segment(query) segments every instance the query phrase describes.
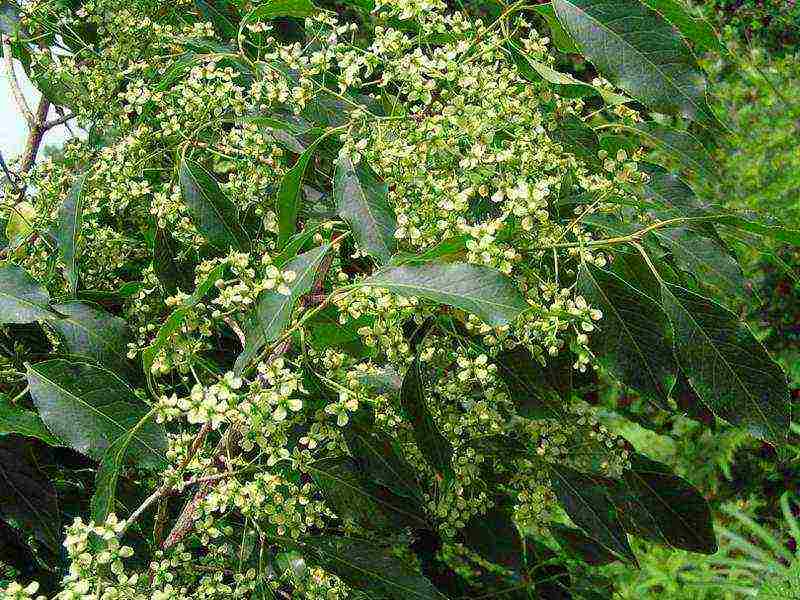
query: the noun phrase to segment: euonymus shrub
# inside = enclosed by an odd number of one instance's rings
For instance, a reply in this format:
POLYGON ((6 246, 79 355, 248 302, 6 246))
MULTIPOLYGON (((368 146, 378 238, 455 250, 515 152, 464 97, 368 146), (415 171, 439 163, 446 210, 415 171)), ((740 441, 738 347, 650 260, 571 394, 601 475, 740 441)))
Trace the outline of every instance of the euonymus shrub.
POLYGON ((115 598, 605 598, 611 591, 586 567, 616 560, 635 562, 628 535, 708 554, 717 548, 708 507, 696 489, 604 427, 590 402, 600 370, 638 392, 661 410, 711 414, 776 445, 788 429, 789 395, 783 374, 735 313, 747 289, 725 236, 770 235, 796 242, 795 232, 703 202, 678 175, 716 176, 699 139, 725 134, 708 107, 693 52, 717 48, 713 31, 667 2, 562 0, 534 9, 521 2, 506 5, 491 23, 449 10, 438 0, 359 2, 345 22, 303 0, 238 1, 38 0, 21 8, 4 3, 3 24, 31 78, 55 104, 73 112, 90 136, 68 144, 63 162, 46 161, 4 189, 7 242, 0 271, 3 404, 0 411, 1 560, 18 572, 7 597, 115 598), (561 48, 582 52, 605 78, 588 83, 558 71, 545 26, 561 48), (672 152, 673 171, 644 161, 650 147, 672 152), (695 124, 682 130, 666 127, 669 115, 695 124))

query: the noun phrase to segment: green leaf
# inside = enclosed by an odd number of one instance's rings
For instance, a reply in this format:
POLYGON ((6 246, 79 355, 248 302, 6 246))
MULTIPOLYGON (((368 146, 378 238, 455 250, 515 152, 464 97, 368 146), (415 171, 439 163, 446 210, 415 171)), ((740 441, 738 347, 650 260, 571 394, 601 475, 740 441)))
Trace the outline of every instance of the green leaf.
POLYGON ((564 29, 556 16, 552 3, 548 3, 531 6, 529 8, 544 18, 550 30, 552 41, 556 49, 564 53, 577 54, 579 51, 572 39, 564 29))
POLYGON ((726 47, 722 42, 714 28, 707 20, 701 17, 693 17, 678 0, 641 0, 647 5, 658 12, 677 28, 684 37, 695 44, 698 50, 705 52, 717 52, 724 55, 728 52, 726 47))
POLYGON ((346 351, 365 351, 358 329, 365 326, 370 325, 374 322, 374 318, 368 315, 363 315, 357 319, 347 318, 345 322, 341 324, 339 310, 334 306, 328 306, 313 317, 306 321, 305 326, 308 333, 308 340, 312 347, 320 351, 330 348, 338 347, 346 351))
POLYGON ((765 223, 765 216, 754 213, 742 213, 738 214, 721 215, 715 220, 727 226, 763 236, 784 243, 800 246, 800 230, 789 228, 776 224, 768 222, 765 223))
POLYGON ((715 123, 715 118, 706 101, 706 81, 689 49, 681 37, 662 16, 635 0, 553 0, 554 11, 562 25, 570 34, 583 54, 597 67, 598 71, 618 87, 625 90, 655 111, 715 123))
POLYGON ((411 264, 423 264, 433 262, 454 262, 464 258, 466 251, 466 244, 468 240, 466 236, 458 236, 456 237, 448 238, 419 254, 403 253, 398 253, 392 256, 389 265, 396 266, 411 264))
POLYGON ((223 193, 215 178, 199 164, 189 159, 184 158, 180 165, 179 176, 180 184, 184 200, 200 233, 218 250, 225 252, 231 247, 245 252, 249 250, 250 240, 242 226, 235 207, 223 193))
POLYGON ((551 524, 549 527, 551 533, 559 544, 565 551, 592 566, 599 566, 611 563, 618 559, 617 556, 590 538, 583 534, 580 530, 558 524, 551 524))
POLYGON ((127 356, 127 344, 131 337, 131 332, 126 321, 97 308, 77 301, 55 305, 56 310, 65 315, 62 319, 51 321, 50 325, 58 332, 70 354, 90 359, 98 364, 120 375, 129 376, 135 372, 127 356))
POLYGON ((60 551, 61 517, 58 506, 56 490, 41 471, 38 465, 41 458, 34 454, 35 448, 31 441, 12 435, 0 437, 0 514, 4 519, 16 521, 57 555, 60 551))
POLYGON ((569 358, 563 359, 571 354, 566 350, 562 350, 558 357, 548 357, 547 366, 542 366, 524 346, 518 346, 513 349, 504 351, 497 356, 495 362, 498 368, 498 375, 506 383, 511 401, 515 404, 520 415, 529 418, 557 417, 563 413, 563 398, 568 398, 572 388, 573 368, 569 358))
POLYGON ((591 165, 597 167, 601 165, 598 154, 601 149, 599 138, 593 129, 584 124, 581 119, 573 115, 568 115, 561 121, 556 129, 550 132, 551 138, 562 145, 566 152, 570 152, 581 158, 591 165))
POLYGON ((46 289, 29 276, 26 271, 19 266, 10 264, 0 268, 0 323, 7 324, 20 324, 29 323, 39 320, 48 320, 60 318, 60 314, 49 306, 50 296, 46 289))
POLYGON ((37 214, 37 210, 33 205, 26 201, 21 201, 14 205, 14 207, 10 212, 8 220, 5 227, 5 235, 12 248, 18 247, 33 231, 33 222, 36 218, 37 214))
POLYGON ((681 212, 687 216, 698 214, 708 207, 698 198, 690 186, 675 174, 670 172, 662 166, 650 163, 639 163, 639 170, 647 175, 649 179, 644 185, 644 198, 649 201, 667 209, 673 209, 681 212))
MULTIPOLYGON (((581 81, 566 73, 559 72, 545 64, 530 58, 523 53, 519 53, 519 58, 527 63, 529 69, 523 67, 520 72, 527 79, 533 81, 543 80, 551 84, 560 96, 570 98, 577 98, 596 95, 601 97, 610 107, 630 102, 630 98, 581 81)), ((519 67, 519 60, 516 61, 519 67)))
POLYGON ((267 0, 267 1, 255 7, 249 14, 247 18, 248 22, 263 20, 268 20, 283 17, 303 18, 315 15, 319 10, 308 0, 267 0))
POLYGON ((719 179, 718 169, 713 158, 703 143, 688 131, 682 131, 653 122, 643 122, 630 125, 613 125, 615 130, 627 131, 637 134, 647 141, 656 149, 673 157, 685 168, 692 172, 715 180, 719 179))
POLYGON ((348 457, 331 457, 309 464, 307 468, 318 486, 323 490, 326 500, 339 516, 352 518, 354 522, 364 528, 376 530, 394 530, 406 527, 421 528, 430 527, 420 504, 413 503, 407 498, 394 494, 390 489, 360 477, 357 461, 348 457))
POLYGON ((156 232, 153 244, 153 269, 165 292, 170 295, 174 295, 179 290, 184 291, 189 289, 193 283, 190 271, 178 263, 177 259, 179 251, 176 241, 170 233, 159 227, 156 232))
POLYGON ((590 336, 590 347, 604 367, 623 382, 663 405, 666 401, 677 369, 666 335, 668 326, 666 316, 656 300, 614 273, 585 264, 580 267, 578 278, 578 289, 592 307, 600 309, 604 315, 596 325, 597 329, 590 336))
POLYGON ((160 350, 168 343, 171 336, 180 330, 187 316, 191 312, 192 308, 200 302, 223 276, 225 265, 219 265, 210 272, 208 277, 201 283, 190 297, 186 299, 180 307, 175 309, 166 320, 159 330, 153 342, 142 351, 142 358, 145 374, 149 374, 155 358, 160 350))
POLYGON ((309 292, 314 282, 320 263, 331 248, 330 244, 325 244, 298 256, 285 265, 281 270, 295 272, 296 277, 290 288, 290 295, 265 290, 260 294, 255 309, 249 317, 245 329, 246 344, 236 361, 234 371, 240 375, 255 357, 259 354, 265 345, 278 339, 291 320, 293 309, 302 296, 309 292))
POLYGON ((416 472, 407 461, 403 459, 392 438, 368 424, 362 414, 358 413, 351 418, 350 422, 343 432, 348 448, 365 476, 371 480, 386 487, 396 494, 406 498, 419 501, 423 496, 422 490, 416 476, 416 472))
POLYGON ((424 387, 418 358, 416 358, 409 367, 404 378, 400 396, 401 405, 412 425, 415 440, 423 456, 438 474, 443 474, 449 481, 454 475, 452 465, 453 448, 449 441, 442 434, 428 409, 425 397, 424 387))
POLYGON ((674 335, 675 354, 692 387, 706 406, 715 414, 733 424, 745 427, 755 436, 775 444, 785 440, 788 431, 790 394, 785 375, 745 324, 741 323, 734 314, 714 301, 675 285, 665 284, 661 286, 662 304, 672 324, 674 335))
POLYGON ((495 506, 489 509, 487 513, 472 517, 461 532, 466 546, 488 561, 516 571, 521 571, 524 567, 524 559, 523 542, 518 529, 512 518, 512 511, 513 505, 507 499, 499 498, 495 506))
POLYGON ((299 210, 300 202, 301 184, 308 164, 323 136, 321 136, 300 155, 295 164, 283 177, 277 195, 278 227, 278 248, 282 250, 291 237, 295 233, 297 217, 299 210))
POLYGON ((632 468, 623 472, 623 479, 613 493, 614 500, 621 523, 629 533, 655 541, 662 544, 694 552, 713 554, 718 550, 716 539, 712 526, 712 515, 707 502, 691 484, 670 472, 669 468, 638 454, 632 456, 632 468))
POLYGON ((744 274, 737 261, 724 246, 722 242, 706 236, 703 231, 698 231, 689 225, 680 227, 656 230, 654 234, 671 253, 678 267, 694 276, 701 287, 708 290, 717 297, 747 299, 746 282, 744 274))
POLYGON ((84 187, 87 175, 81 175, 72 187, 67 197, 59 208, 58 215, 58 224, 55 237, 65 264, 65 272, 71 295, 76 296, 78 280, 77 251, 78 244, 83 224, 84 187))
POLYGON ((422 298, 438 303, 452 306, 476 315, 489 325, 498 326, 509 324, 522 314, 529 306, 508 277, 491 268, 463 263, 453 263, 441 264, 432 263, 424 265, 391 267, 383 270, 363 281, 361 285, 368 285, 385 288, 399 295, 422 298))
POLYGON ((237 28, 224 12, 216 5, 221 4, 229 4, 225 1, 213 0, 194 0, 194 3, 204 20, 211 22, 219 35, 226 39, 236 39, 238 32, 237 28))
POLYGON ((36 438, 51 446, 61 446, 61 442, 48 431, 38 414, 11 404, 4 395, 0 400, 0 437, 10 434, 18 434, 22 436, 36 438))
POLYGON ((636 560, 631 549, 626 535, 619 521, 617 511, 610 497, 610 491, 616 483, 601 477, 583 474, 563 465, 551 465, 551 483, 558 499, 573 522, 608 551, 635 564, 636 560))
POLYGON ((396 247, 395 232, 397 228, 396 216, 388 200, 388 186, 379 180, 370 167, 363 162, 354 167, 351 157, 345 154, 340 154, 337 161, 334 182, 334 198, 339 215, 350 224, 358 246, 382 264, 388 262, 396 247))
POLYGON ((379 597, 385 596, 394 600, 447 600, 428 580, 391 553, 390 549, 365 540, 336 536, 306 538, 299 544, 307 559, 339 577, 348 586, 379 597))
MULTIPOLYGON (((62 359, 55 359, 28 366, 28 382, 33 401, 48 429, 74 449, 99 461, 113 442, 130 431, 148 412, 125 382, 109 371, 86 363, 71 363, 62 359)), ((162 427, 152 423, 139 429, 132 441, 135 455, 140 463, 146 466, 163 467, 166 463, 167 439, 162 427)))

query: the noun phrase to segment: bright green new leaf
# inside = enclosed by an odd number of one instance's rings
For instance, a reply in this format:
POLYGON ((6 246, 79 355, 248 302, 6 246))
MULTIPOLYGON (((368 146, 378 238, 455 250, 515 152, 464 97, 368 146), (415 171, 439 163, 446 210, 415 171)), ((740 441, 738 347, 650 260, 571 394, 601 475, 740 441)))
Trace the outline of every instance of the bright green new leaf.
POLYGON ((268 20, 283 17, 303 18, 313 16, 319 10, 308 0, 267 0, 254 8, 247 17, 247 22, 254 22, 262 20, 268 20))

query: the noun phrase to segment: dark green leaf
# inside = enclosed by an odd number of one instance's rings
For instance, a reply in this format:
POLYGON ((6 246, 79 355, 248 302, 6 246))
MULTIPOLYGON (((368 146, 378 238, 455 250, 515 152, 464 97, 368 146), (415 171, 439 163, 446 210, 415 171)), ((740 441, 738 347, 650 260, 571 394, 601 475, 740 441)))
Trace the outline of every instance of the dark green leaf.
POLYGON ((645 4, 665 17, 670 23, 676 27, 685 38, 694 43, 700 52, 717 52, 721 54, 727 54, 727 49, 720 39, 713 27, 704 17, 693 17, 679 0, 642 0, 645 4))
POLYGON ((360 476, 360 470, 356 461, 348 457, 337 458, 331 457, 310 464, 307 468, 317 484, 323 491, 326 499, 340 517, 353 519, 355 523, 368 529, 385 530, 399 529, 404 527, 425 528, 429 527, 420 503, 416 505, 407 498, 395 494, 387 488, 360 476))
POLYGON ((189 159, 185 159, 181 162, 179 178, 184 200, 198 229, 210 243, 220 251, 227 251, 231 247, 243 251, 249 250, 250 240, 242 226, 235 207, 222 191, 215 178, 199 164, 189 159))
POLYGON ((439 264, 431 263, 426 265, 390 267, 383 270, 365 280, 363 284, 387 289, 399 295, 424 298, 431 301, 455 307, 474 314, 490 325, 496 326, 505 325, 513 321, 529 307, 509 278, 494 269, 462 263, 439 264))
POLYGON ((675 174, 671 173, 661 166, 649 163, 639 163, 639 171, 648 175, 649 179, 644 186, 644 198, 665 208, 681 211, 688 216, 697 213, 708 207, 695 194, 691 187, 682 180, 675 174))
POLYGON ((178 262, 179 249, 173 236, 166 230, 158 228, 156 232, 153 247, 153 269, 165 292, 170 295, 174 295, 177 290, 185 291, 191 288, 193 281, 190 270, 178 262))
POLYGON ((599 566, 607 564, 619 559, 618 557, 596 542, 582 533, 580 530, 553 523, 549 528, 553 536, 559 544, 565 551, 592 566, 599 566))
POLYGON ((386 487, 396 494, 412 500, 418 500, 422 498, 422 491, 416 476, 415 470, 403 459, 393 440, 383 432, 371 427, 363 415, 359 414, 353 417, 348 425, 343 431, 346 442, 351 454, 358 464, 365 477, 386 487))
POLYGON ((681 37, 662 16, 635 0, 552 0, 556 15, 561 23, 574 39, 582 53, 595 65, 600 73, 655 111, 715 123, 715 118, 707 104, 705 79, 689 49, 681 37))
MULTIPOLYGON (((95 489, 90 506, 92 518, 95 522, 101 523, 105 521, 108 515, 115 511, 117 488, 120 473, 126 461, 131 460, 130 445, 138 431, 135 427, 128 432, 114 441, 106 451, 99 465, 95 479, 95 489)), ((147 421, 141 424, 146 425, 147 421)))
POLYGON ((50 297, 46 289, 29 276, 27 272, 19 266, 10 264, 0 268, 0 323, 7 324, 20 324, 29 323, 39 320, 59 318, 60 316, 58 312, 49 307, 50 297))
POLYGON ((211 271, 209 275, 197 288, 191 296, 184 301, 182 305, 174 310, 166 320, 159 330, 153 342, 141 352, 145 375, 150 373, 154 360, 158 353, 168 342, 171 336, 179 331, 193 307, 199 303, 222 277, 224 273, 224 265, 219 265, 211 271))
POLYGON ((583 474, 563 465, 552 465, 550 470, 551 474, 551 482, 557 497, 572 521, 584 530, 587 535, 598 542, 607 550, 636 564, 636 560, 631 549, 626 535, 619 521, 619 517, 610 496, 610 490, 614 488, 615 482, 600 477, 583 474))
POLYGON ((127 356, 127 344, 131 337, 131 333, 126 321, 97 308, 75 301, 64 304, 58 304, 54 307, 66 317, 58 320, 53 320, 50 324, 60 335, 70 354, 87 358, 116 373, 125 376, 132 375, 134 370, 127 356))
POLYGON ((349 155, 340 154, 337 161, 334 183, 334 197, 339 215, 351 225, 358 247, 372 256, 381 264, 388 262, 396 247, 395 232, 397 227, 396 216, 388 200, 388 187, 380 181, 370 167, 363 162, 355 167, 349 155))
POLYGON ((10 434, 18 434, 22 436, 36 438, 55 447, 63 444, 49 432, 37 413, 11 404, 4 395, 0 399, 0 437, 10 434))
POLYGON ((693 275, 702 288, 709 290, 715 297, 744 299, 748 298, 744 273, 738 263, 721 241, 708 237, 694 227, 682 225, 682 227, 658 229, 654 233, 664 246, 671 252, 676 264, 680 269, 693 275))
POLYGON ((400 398, 402 407, 412 424, 415 441, 427 462, 432 466, 437 473, 442 474, 449 479, 453 477, 452 460, 453 448, 449 441, 442 434, 428 409, 420 367, 419 360, 415 359, 408 369, 403 381, 400 398))
POLYGON ((551 38, 556 49, 562 52, 575 54, 580 53, 572 39, 562 26, 555 14, 552 3, 545 3, 529 7, 544 18, 550 30, 551 38))
POLYGON ((570 98, 577 98, 596 95, 602 97, 609 106, 614 106, 632 101, 631 99, 603 88, 592 85, 579 80, 569 74, 560 72, 541 62, 532 59, 523 53, 520 53, 516 61, 523 77, 531 81, 538 81, 543 80, 549 83, 560 96, 570 98), (522 60, 527 64, 519 64, 522 60))
POLYGON ((59 208, 58 217, 58 224, 55 236, 65 264, 65 272, 71 295, 76 296, 78 279, 77 254, 77 248, 83 224, 84 187, 87 175, 81 175, 72 187, 67 197, 59 208))
POLYGON ((224 6, 229 4, 224 0, 193 0, 204 20, 212 23, 217 33, 225 39, 237 39, 238 30, 229 17, 225 14, 224 6))
POLYGON ((54 552, 59 553, 61 536, 60 525, 61 520, 55 489, 38 467, 38 458, 34 455, 35 448, 31 440, 12 435, 0 436, 0 514, 3 518, 16 521, 54 552))
MULTIPOLYGON (((569 394, 571 390, 572 364, 564 365, 562 360, 558 366, 550 367, 557 359, 550 358, 547 366, 542 366, 524 346, 519 346, 511 350, 506 350, 498 355, 495 362, 498 367, 498 373, 508 388, 511 400, 515 405, 520 415, 528 418, 555 417, 563 413, 561 394, 569 394)), ((565 356, 569 354, 568 350, 562 350, 559 356, 565 356)))
POLYGON ((712 524, 712 516, 707 502, 691 484, 670 472, 667 467, 635 453, 632 459, 632 468, 623 472, 623 482, 619 483, 613 495, 621 523, 629 533, 684 550, 712 554, 718 550, 712 524))
POLYGON ((358 329, 371 324, 375 319, 365 314, 358 319, 347 318, 343 324, 340 320, 340 311, 334 306, 328 306, 306 322, 305 326, 309 335, 309 342, 315 349, 323 351, 327 348, 339 347, 346 351, 351 350, 358 350, 362 353, 365 349, 361 341, 361 337, 358 333, 358 329))
POLYGON ((656 300, 611 272, 583 264, 579 270, 578 289, 590 305, 601 310, 603 317, 590 337, 590 346, 603 366, 623 382, 663 405, 667 399, 677 367, 666 336, 668 324, 665 314, 656 300))
POLYGON ((364 540, 334 536, 305 538, 300 545, 309 561, 336 575, 349 586, 371 594, 384 595, 393 600, 447 600, 445 596, 438 592, 428 580, 411 567, 392 554, 389 549, 364 540))
POLYGON ((518 529, 512 518, 512 507, 510 501, 500 498, 494 507, 485 514, 472 517, 461 532, 466 546, 488 561, 518 572, 524 568, 524 560, 523 543, 518 529))
POLYGON ((731 227, 766 237, 778 241, 783 242, 797 246, 800 246, 800 230, 788 228, 765 220, 765 216, 754 213, 742 213, 738 214, 721 215, 716 221, 731 227))
POLYGON ((291 320, 292 312, 296 304, 312 287, 320 264, 332 246, 325 244, 298 256, 284 266, 281 270, 295 272, 296 278, 290 288, 290 295, 285 295, 271 291, 265 291, 260 294, 255 310, 250 316, 245 329, 246 341, 243 351, 236 360, 235 372, 240 375, 266 344, 277 340, 291 320))
POLYGON ((308 164, 322 138, 322 135, 299 156, 294 166, 284 175, 279 188, 277 196, 278 224, 278 247, 282 250, 296 230, 296 223, 300 205, 301 184, 308 164))
POLYGON ((465 235, 446 239, 420 254, 398 253, 393 256, 389 264, 393 266, 397 266, 411 264, 423 264, 433 262, 454 262, 463 258, 466 253, 466 245, 467 239, 465 235))
POLYGON ((675 336, 675 351, 679 364, 700 398, 712 412, 733 424, 746 427, 753 435, 776 444, 785 439, 789 424, 789 391, 785 375, 745 324, 741 323, 734 314, 714 301, 675 285, 664 284, 661 289, 663 306, 672 324, 675 336))
POLYGON ((598 154, 601 149, 599 140, 594 130, 587 126, 577 117, 573 115, 568 115, 559 124, 557 128, 549 133, 553 140, 561 144, 567 152, 573 153, 588 163, 596 166, 600 164, 598 154))
MULTIPOLYGON (((113 442, 130 431, 148 412, 127 385, 110 371, 85 363, 71 363, 60 358, 28 366, 28 381, 32 397, 42 419, 50 430, 74 449, 99 461, 113 442)), ((140 463, 147 466, 163 467, 166 461, 167 440, 163 428, 153 423, 147 423, 140 427, 132 441, 135 455, 140 463)))
POLYGON ((679 130, 652 122, 643 122, 630 125, 615 125, 615 129, 632 132, 640 136, 650 143, 656 149, 669 155, 678 161, 680 165, 692 172, 713 179, 719 179, 718 170, 713 158, 702 142, 689 132, 679 130))

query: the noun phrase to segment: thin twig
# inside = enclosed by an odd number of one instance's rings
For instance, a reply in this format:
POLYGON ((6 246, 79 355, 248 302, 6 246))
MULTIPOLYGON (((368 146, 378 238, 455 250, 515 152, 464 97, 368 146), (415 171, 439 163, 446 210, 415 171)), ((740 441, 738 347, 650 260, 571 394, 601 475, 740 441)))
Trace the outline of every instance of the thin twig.
POLYGON ((47 130, 44 126, 50 107, 50 102, 46 97, 42 96, 37 109, 35 120, 31 128, 29 133, 23 160, 20 171, 22 173, 28 173, 35 163, 42 140, 47 130))
POLYGON ((48 130, 59 125, 65 124, 76 116, 75 114, 70 112, 61 116, 58 118, 50 120, 44 123, 43 129, 48 130))

